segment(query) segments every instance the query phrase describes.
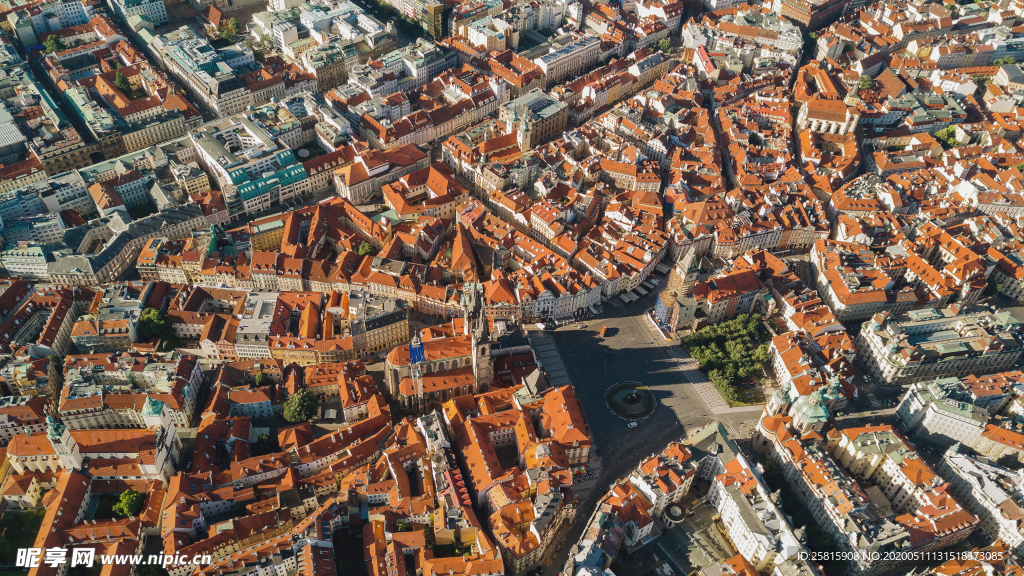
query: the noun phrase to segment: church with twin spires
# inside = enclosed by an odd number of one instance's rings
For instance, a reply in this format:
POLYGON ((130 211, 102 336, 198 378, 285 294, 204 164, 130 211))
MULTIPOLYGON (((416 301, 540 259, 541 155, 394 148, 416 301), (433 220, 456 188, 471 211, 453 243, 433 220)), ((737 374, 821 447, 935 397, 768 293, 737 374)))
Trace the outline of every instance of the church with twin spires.
POLYGON ((385 363, 385 383, 392 400, 406 409, 426 409, 461 395, 482 393, 490 390, 494 379, 494 363, 491 354, 491 340, 481 284, 465 284, 461 302, 464 313, 463 322, 454 321, 440 330, 428 329, 416 334, 408 346, 399 346, 390 352, 385 363))

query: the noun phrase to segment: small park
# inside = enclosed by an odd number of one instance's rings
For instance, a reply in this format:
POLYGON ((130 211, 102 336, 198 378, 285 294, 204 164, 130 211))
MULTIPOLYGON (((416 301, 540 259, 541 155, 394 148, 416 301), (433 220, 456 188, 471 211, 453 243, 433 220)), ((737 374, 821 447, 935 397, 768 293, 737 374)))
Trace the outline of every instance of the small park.
POLYGON ((717 390, 731 406, 739 406, 764 403, 764 397, 758 386, 765 373, 761 365, 769 361, 769 347, 761 315, 744 313, 730 320, 702 327, 681 340, 682 344, 699 364, 717 390))

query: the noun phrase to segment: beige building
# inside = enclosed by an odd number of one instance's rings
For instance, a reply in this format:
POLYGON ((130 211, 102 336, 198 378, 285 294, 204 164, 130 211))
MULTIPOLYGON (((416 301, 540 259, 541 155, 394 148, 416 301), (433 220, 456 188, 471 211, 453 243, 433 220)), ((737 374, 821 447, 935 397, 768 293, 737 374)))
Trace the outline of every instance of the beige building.
POLYGON ((840 100, 830 100, 814 98, 803 102, 800 107, 797 118, 797 125, 800 130, 809 130, 819 133, 843 135, 853 132, 856 128, 860 118, 856 108, 840 100))
POLYGON ((1021 323, 1006 309, 995 313, 970 305, 953 305, 940 310, 932 309, 912 310, 906 314, 896 315, 886 312, 876 314, 863 328, 856 340, 857 354, 870 374, 887 385, 899 385, 952 376, 959 377, 994 373, 1010 369, 1024 351, 1014 335, 1021 323))
POLYGON ((506 134, 518 132, 519 147, 524 152, 558 136, 564 131, 568 121, 568 105, 539 90, 535 89, 503 105, 499 110, 499 121, 506 125, 506 134))

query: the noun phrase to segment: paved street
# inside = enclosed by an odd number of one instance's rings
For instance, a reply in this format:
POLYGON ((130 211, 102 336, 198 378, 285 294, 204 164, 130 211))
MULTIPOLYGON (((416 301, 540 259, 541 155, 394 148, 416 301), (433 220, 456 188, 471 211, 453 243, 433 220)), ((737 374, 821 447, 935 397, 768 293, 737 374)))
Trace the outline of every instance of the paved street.
MULTIPOLYGON (((612 483, 626 474, 644 458, 663 449, 669 442, 684 437, 687 431, 715 420, 721 420, 738 440, 750 435, 762 407, 729 408, 714 391, 709 395, 706 386, 712 386, 692 364, 680 361, 677 343, 667 342, 645 316, 646 310, 653 305, 655 296, 651 294, 630 305, 605 307, 606 315, 586 322, 587 328, 580 329, 576 323, 545 334, 531 328, 530 335, 538 344, 538 352, 549 373, 561 363, 568 379, 574 386, 599 451, 603 465, 601 474, 592 493, 583 498, 576 521, 560 540, 564 543, 554 561, 543 566, 545 576, 555 576, 564 564, 571 545, 577 541, 598 500, 612 483), (610 385, 624 381, 637 381, 649 388, 660 404, 649 418, 638 421, 637 429, 629 429, 626 421, 612 413, 605 404, 604 392, 610 385), (554 359, 546 340, 553 342, 560 358, 554 359), (604 324, 609 328, 603 339, 599 333, 604 324)), ((558 371, 553 379, 563 377, 558 371)))
POLYGON ((562 361, 558 350, 552 338, 540 330, 530 332, 536 354, 542 367, 546 372, 549 382, 554 386, 558 387, 571 384, 568 374, 562 361))

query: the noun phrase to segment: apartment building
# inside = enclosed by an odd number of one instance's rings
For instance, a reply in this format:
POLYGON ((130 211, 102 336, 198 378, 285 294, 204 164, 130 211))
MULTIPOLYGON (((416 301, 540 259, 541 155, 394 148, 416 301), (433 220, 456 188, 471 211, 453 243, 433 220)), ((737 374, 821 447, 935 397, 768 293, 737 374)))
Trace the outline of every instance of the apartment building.
POLYGON ((190 90, 200 103, 215 114, 222 116, 238 113, 251 103, 250 90, 238 77, 233 68, 255 63, 251 51, 240 49, 237 45, 231 49, 222 51, 213 49, 208 42, 188 26, 182 26, 178 30, 158 35, 146 29, 140 30, 139 34, 141 42, 154 58, 165 66, 169 73, 190 90))
POLYGON ((506 125, 505 132, 509 134, 518 132, 517 137, 520 149, 526 151, 562 133, 568 122, 568 105, 537 89, 535 89, 499 107, 499 121, 506 125))
POLYGON ((863 245, 825 240, 816 240, 811 251, 811 260, 819 293, 837 320, 844 323, 867 319, 879 312, 887 311, 893 314, 903 314, 918 304, 918 296, 910 286, 896 288, 899 277, 875 263, 876 255, 863 245))
POLYGON ((53 260, 49 246, 31 246, 27 243, 19 243, 8 249, 0 252, 0 264, 11 274, 24 279, 45 280, 49 278, 47 264, 53 260))
POLYGON ((430 163, 429 155, 413 144, 408 144, 387 150, 369 150, 357 155, 352 163, 337 169, 334 174, 334 184, 339 196, 356 205, 367 204, 379 195, 383 186, 397 180, 406 175, 428 167, 430 163))
POLYGON ((1024 480, 1018 470, 1013 470, 997 465, 986 459, 972 457, 958 444, 948 449, 939 463, 937 470, 950 483, 953 492, 979 520, 978 530, 987 538, 1001 541, 1016 558, 1024 557, 1024 534, 1020 527, 1016 512, 1024 507, 1024 480))
POLYGON ((990 376, 958 378, 946 377, 912 384, 902 400, 895 414, 897 426, 906 434, 944 445, 958 442, 969 447, 977 446, 991 418, 1001 411, 1009 400, 1020 373, 1015 371, 990 376))
POLYGON ((777 461, 789 485, 805 503, 814 521, 821 530, 832 535, 838 547, 851 553, 844 570, 853 574, 880 574, 892 569, 900 560, 879 561, 886 551, 913 550, 923 552, 945 548, 962 541, 978 526, 979 520, 951 495, 952 490, 889 425, 827 431, 823 439, 801 436, 803 415, 790 416, 766 410, 755 433, 754 448, 777 461))
POLYGON ((4 220, 3 233, 5 239, 11 244, 25 243, 37 245, 50 245, 57 244, 62 240, 64 232, 67 226, 59 214, 46 213, 41 215, 20 217, 4 220))
POLYGON ((599 60, 601 40, 593 36, 585 36, 562 47, 555 45, 550 48, 550 53, 536 58, 532 61, 543 71, 548 87, 552 86, 568 77, 579 77, 583 71, 594 65, 599 60))
POLYGON ((273 136, 270 129, 253 116, 239 114, 220 118, 199 127, 189 135, 197 154, 197 160, 217 182, 226 202, 230 213, 257 213, 268 209, 307 191, 309 184, 305 170, 287 145, 273 136))
POLYGON ((52 414, 48 398, 41 396, 6 396, 0 398, 0 443, 7 445, 14 436, 19 433, 34 434, 46 431, 46 418, 52 414))
POLYGON ((1009 370, 1019 358, 1023 349, 1016 334, 1019 329, 1019 322, 1011 312, 1004 310, 993 313, 970 305, 954 305, 943 309, 921 309, 898 315, 882 312, 866 322, 856 340, 857 352, 870 374, 889 385, 901 385, 944 377, 960 377, 972 374, 988 374, 1009 370))
POLYGON ((694 321, 703 324, 714 324, 731 318, 739 314, 755 312, 764 308, 764 298, 768 293, 767 289, 754 273, 748 270, 742 270, 721 274, 706 281, 697 283, 694 287, 693 294, 697 302, 698 309, 694 321))

